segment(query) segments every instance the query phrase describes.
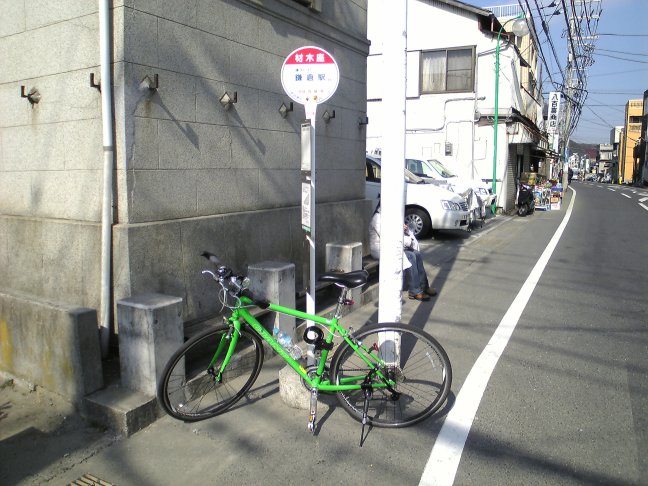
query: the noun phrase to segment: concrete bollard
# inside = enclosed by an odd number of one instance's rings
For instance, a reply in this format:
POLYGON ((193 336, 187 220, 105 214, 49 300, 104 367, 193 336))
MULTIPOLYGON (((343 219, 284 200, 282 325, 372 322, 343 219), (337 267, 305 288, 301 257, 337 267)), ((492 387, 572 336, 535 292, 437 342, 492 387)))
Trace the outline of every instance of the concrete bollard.
MULTIPOLYGON (((251 280, 250 289, 255 296, 255 298, 266 299, 274 303, 287 307, 294 308, 296 304, 295 291, 295 265, 291 263, 267 261, 249 265, 248 270, 248 276, 251 280)), ((296 334, 296 318, 289 316, 275 314, 271 321, 271 327, 268 331, 272 332, 272 327, 277 327, 282 331, 290 335, 294 342, 297 338, 296 334)))
POLYGON ((158 381, 165 365, 170 357, 184 342, 184 331, 182 318, 182 298, 153 293, 124 299, 117 302, 117 310, 121 381, 122 386, 155 396, 158 381))
MULTIPOLYGON (((326 248, 326 265, 327 271, 336 271, 349 272, 362 269, 362 255, 363 247, 361 242, 351 242, 349 243, 327 243, 326 248)), ((362 289, 358 288, 351 291, 349 297, 359 303, 362 295, 362 289)))

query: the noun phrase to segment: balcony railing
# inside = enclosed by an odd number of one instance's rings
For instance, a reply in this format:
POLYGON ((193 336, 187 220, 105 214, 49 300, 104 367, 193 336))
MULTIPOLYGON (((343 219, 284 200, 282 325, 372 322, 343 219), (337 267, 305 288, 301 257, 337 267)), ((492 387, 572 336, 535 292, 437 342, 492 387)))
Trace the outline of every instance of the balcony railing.
POLYGON ((515 17, 525 12, 518 4, 510 4, 512 5, 491 6, 482 8, 485 10, 491 11, 497 18, 502 18, 515 17))

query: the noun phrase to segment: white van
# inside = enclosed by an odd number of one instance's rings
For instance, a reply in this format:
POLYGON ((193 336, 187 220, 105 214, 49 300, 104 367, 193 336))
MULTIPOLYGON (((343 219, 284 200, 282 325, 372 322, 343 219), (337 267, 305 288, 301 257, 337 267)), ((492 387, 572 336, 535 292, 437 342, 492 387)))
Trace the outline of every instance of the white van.
MULTIPOLYGON (((432 231, 439 230, 459 229, 468 230, 469 212, 467 203, 460 195, 430 183, 405 169, 406 192, 405 199, 405 223, 412 228, 417 238, 428 236, 432 231)), ((377 206, 379 200, 381 183, 381 159, 377 157, 366 155, 366 198, 373 200, 373 209, 377 206)))

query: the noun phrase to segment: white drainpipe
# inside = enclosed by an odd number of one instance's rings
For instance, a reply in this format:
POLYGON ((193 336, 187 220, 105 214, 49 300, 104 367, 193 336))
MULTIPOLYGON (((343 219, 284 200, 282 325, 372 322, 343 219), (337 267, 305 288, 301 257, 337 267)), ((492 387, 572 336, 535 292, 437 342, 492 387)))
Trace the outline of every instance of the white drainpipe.
POLYGON ((102 118, 104 167, 103 171, 104 177, 102 217, 101 250, 101 291, 100 314, 100 339, 102 358, 106 357, 108 353, 110 330, 111 300, 112 215, 114 151, 113 101, 112 96, 110 12, 110 0, 99 0, 99 21, 102 118))

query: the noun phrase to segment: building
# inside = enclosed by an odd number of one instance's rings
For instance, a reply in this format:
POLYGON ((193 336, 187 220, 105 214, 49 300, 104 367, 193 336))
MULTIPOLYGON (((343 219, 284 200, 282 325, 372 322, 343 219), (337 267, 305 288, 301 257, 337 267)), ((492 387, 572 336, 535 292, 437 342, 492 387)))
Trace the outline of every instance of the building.
POLYGON ((643 110, 641 126, 641 141, 639 147, 637 148, 638 154, 637 170, 635 178, 635 182, 646 184, 648 184, 648 90, 645 90, 643 96, 643 110))
POLYGON ((366 117, 366 0, 271 0, 214 0, 159 2, 59 0, 54 7, 35 8, 27 2, 4 2, 0 34, 0 224, 0 317, 1 329, 0 370, 8 370, 46 388, 61 392, 47 374, 55 374, 47 355, 37 356, 29 346, 49 345, 61 355, 71 344, 38 329, 51 329, 59 309, 105 309, 111 336, 118 331, 110 312, 121 298, 153 292, 182 297, 184 321, 215 315, 221 310, 213 284, 200 276, 202 250, 210 250, 236 269, 244 270, 247 264, 270 260, 295 263, 298 290, 302 289, 304 235, 301 226, 300 126, 305 117, 302 106, 280 113, 279 108, 292 106, 279 79, 283 61, 295 48, 314 44, 332 53, 342 73, 336 93, 318 113, 335 110, 335 118, 318 124, 317 270, 322 271, 326 241, 364 241, 371 205, 364 199, 365 127, 357 119, 366 117), (109 33, 111 80, 101 78, 101 34, 109 33), (112 93, 114 117, 103 120, 102 95, 112 93), (108 5, 108 29, 103 31, 99 6, 108 5), (33 356, 41 371, 25 366, 23 356, 33 356), (114 133, 114 147, 106 145, 106 133, 114 133), (112 185, 104 186, 107 174, 114 176, 112 185), (107 199, 108 218, 101 217, 107 199), (108 233, 102 230, 102 220, 107 222, 108 233))
MULTIPOLYGON (((407 156, 415 158, 438 159, 461 176, 488 181, 497 180, 498 207, 508 211, 514 208, 517 178, 522 171, 538 171, 544 163, 548 147, 546 138, 537 127, 542 123, 542 99, 535 39, 533 35, 517 38, 510 31, 512 17, 500 17, 489 11, 455 0, 409 0, 407 27, 406 146, 407 156), (494 74, 498 36, 500 30, 498 105, 498 135, 496 148, 494 132, 496 80, 494 74)), ((380 150, 383 126, 388 126, 390 120, 385 120, 382 113, 382 91, 390 88, 381 82, 383 36, 381 28, 383 15, 389 15, 381 10, 383 3, 369 0, 368 36, 371 41, 370 55, 367 62, 367 110, 371 123, 367 130, 367 151, 380 150)), ((521 11, 514 11, 506 15, 518 15, 521 11)))
POLYGON ((630 100, 626 103, 625 110, 625 119, 624 128, 620 144, 618 168, 619 168, 619 182, 631 182, 634 180, 635 168, 634 147, 640 141, 641 135, 641 128, 643 112, 643 100, 630 100))
POLYGON ((613 160, 614 148, 613 144, 600 144, 597 159, 597 166, 598 164, 597 173, 601 176, 609 176, 610 179, 614 180, 617 176, 613 160))
POLYGON ((624 126, 617 126, 610 130, 610 136, 609 143, 612 147, 612 154, 611 158, 609 162, 609 167, 614 168, 614 173, 617 174, 619 164, 622 141, 624 137, 624 126))

